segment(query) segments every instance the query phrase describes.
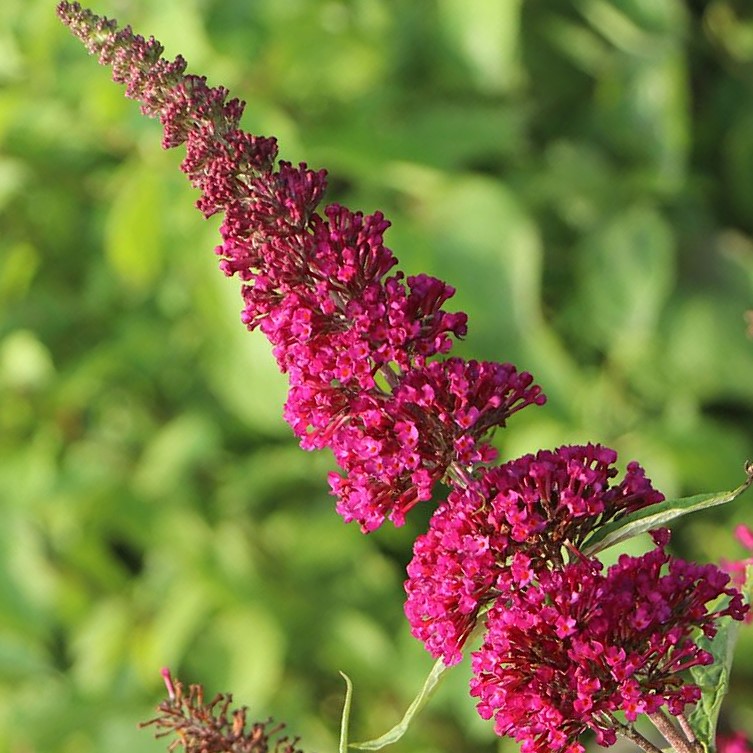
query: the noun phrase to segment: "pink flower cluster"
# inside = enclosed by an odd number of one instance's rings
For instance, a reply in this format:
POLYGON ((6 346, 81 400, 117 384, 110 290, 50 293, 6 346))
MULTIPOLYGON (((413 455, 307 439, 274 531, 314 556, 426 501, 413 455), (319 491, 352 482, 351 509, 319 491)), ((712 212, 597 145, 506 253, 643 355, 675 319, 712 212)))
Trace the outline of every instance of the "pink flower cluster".
POLYGON ((481 717, 494 720, 497 733, 521 740, 523 753, 548 753, 554 749, 580 753, 585 749, 577 740, 588 728, 594 731, 600 745, 612 745, 616 741, 614 712, 622 711, 631 723, 640 713, 653 714, 665 704, 672 715, 681 714, 686 704, 697 702, 701 695, 698 686, 682 683, 679 674, 692 666, 710 664, 714 658, 695 644, 690 631, 699 629, 710 638, 716 633, 715 621, 725 615, 740 620, 745 612, 740 593, 726 586, 729 577, 713 565, 702 566, 669 557, 661 545, 640 558, 624 555, 604 576, 597 561, 582 560, 551 571, 542 571, 529 586, 511 591, 490 609, 486 618, 487 633, 481 649, 474 653, 471 694, 478 697, 481 717), (726 608, 710 613, 705 606, 723 594, 730 598, 726 608))
POLYGON ((728 735, 718 735, 717 740, 717 749, 718 753, 753 753, 753 745, 744 733, 738 732, 728 735))
POLYGON ((358 407, 352 405, 347 421, 333 433, 330 444, 341 467, 348 472, 346 478, 331 473, 330 484, 340 500, 338 510, 346 520, 358 519, 365 531, 377 527, 387 514, 397 525, 402 524, 406 512, 418 501, 430 499, 433 485, 454 467, 456 473, 494 459, 497 453, 486 440, 491 429, 505 425, 507 418, 521 408, 540 399, 541 395, 526 372, 518 373, 512 365, 448 358, 407 372, 390 396, 365 395, 359 398, 358 407))
POLYGON ((747 526, 743 524, 739 524, 735 529, 735 536, 745 549, 749 556, 740 560, 730 560, 724 559, 720 562, 723 569, 731 574, 732 582, 737 586, 742 587, 746 581, 746 572, 749 567, 753 566, 753 531, 747 526))
POLYGON ((617 475, 615 451, 601 445, 565 446, 553 451, 544 450, 481 472, 465 490, 455 489, 431 518, 428 531, 417 538, 408 570, 406 612, 414 636, 423 641, 430 652, 450 665, 460 660, 462 646, 484 606, 510 591, 527 585, 539 570, 563 565, 563 547, 576 552, 587 536, 602 524, 662 500, 664 496, 652 488, 641 467, 631 462, 621 483, 609 485, 617 475))
POLYGON ((250 329, 259 328, 271 342, 276 360, 291 381, 285 416, 306 449, 329 447, 346 475, 329 478, 340 515, 371 532, 388 517, 399 526, 413 504, 430 498, 435 481, 465 476, 466 470, 493 456, 487 435, 523 406, 546 402, 530 375, 507 364, 465 362, 458 358, 429 363, 428 359, 449 352, 453 338, 466 334, 466 315, 442 309, 455 289, 427 274, 405 278, 401 272, 388 274, 397 261, 382 239, 389 224, 379 212, 369 216, 330 204, 321 216, 316 211, 326 189, 326 173, 281 161, 275 170, 276 140, 251 136, 238 127, 245 104, 228 98, 226 89, 208 87, 204 78, 185 75, 185 60, 163 61, 161 45, 98 17, 74 3, 61 2, 57 9, 66 24, 104 64, 112 65, 115 80, 127 85, 127 95, 141 102, 144 114, 159 118, 164 128, 163 146, 188 145, 182 169, 202 193, 197 205, 205 215, 225 212, 218 251, 224 273, 243 279, 243 320, 250 329))
POLYGON ((141 104, 143 113, 162 121, 165 147, 187 144, 182 169, 201 194, 197 205, 206 216, 223 211, 220 269, 243 280, 243 323, 268 337, 278 364, 291 383, 283 414, 305 449, 330 448, 342 472, 329 475, 339 514, 368 533, 388 519, 399 526, 412 506, 429 499, 438 480, 448 484, 451 493, 432 515, 428 530, 417 538, 408 570, 406 612, 413 634, 448 665, 459 661, 469 634, 482 619, 486 630, 482 647, 473 654, 471 691, 482 717, 494 720, 496 732, 520 740, 524 753, 582 752, 578 737, 589 728, 605 746, 614 743, 618 711, 631 723, 639 713, 652 714, 665 707, 674 715, 699 699, 699 689, 683 680, 685 670, 713 659, 693 641, 692 632, 713 636, 721 616, 741 620, 747 608, 723 571, 674 559, 665 553, 668 531, 653 532, 657 548, 642 557, 623 556, 605 575, 599 562, 586 556, 589 539, 600 527, 663 500, 637 463, 630 463, 619 482, 615 451, 600 445, 567 446, 491 466, 497 457, 490 435, 524 406, 546 402, 530 375, 506 364, 449 358, 453 340, 466 334, 466 315, 443 309, 455 290, 427 274, 405 278, 382 238, 389 225, 380 212, 366 216, 334 204, 317 213, 326 189, 326 173, 278 161, 276 140, 247 134, 238 125, 245 105, 199 77, 185 75, 185 60, 163 61, 161 46, 67 1, 59 3, 59 16, 141 104), (706 605, 724 594, 726 606, 710 612, 706 605))

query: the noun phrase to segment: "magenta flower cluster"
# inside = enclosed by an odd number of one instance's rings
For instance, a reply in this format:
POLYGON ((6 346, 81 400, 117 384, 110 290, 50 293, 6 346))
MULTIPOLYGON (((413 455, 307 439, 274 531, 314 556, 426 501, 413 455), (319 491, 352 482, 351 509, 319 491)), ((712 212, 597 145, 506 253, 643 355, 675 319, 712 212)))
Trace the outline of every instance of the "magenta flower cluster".
POLYGON ((483 621, 483 646, 473 654, 471 690, 483 718, 494 719, 496 731, 522 742, 524 751, 583 751, 578 737, 589 728, 605 746, 614 743, 618 711, 629 721, 664 708, 676 715, 699 698, 699 688, 685 681, 684 670, 712 659, 693 641, 693 632, 712 636, 722 615, 741 620, 747 608, 721 569, 675 560, 665 553, 668 532, 654 532, 656 548, 642 557, 623 557, 603 575, 601 562, 585 555, 589 538, 604 525, 664 500, 635 462, 618 481, 615 451, 600 445, 562 447, 498 464, 490 435, 520 409, 546 401, 531 375, 511 365, 449 357, 454 339, 466 335, 466 315, 444 309, 455 290, 427 274, 405 278, 383 240, 389 224, 380 212, 366 216, 335 204, 317 211, 326 190, 326 173, 277 160, 276 140, 247 134, 238 125, 245 105, 185 71, 185 60, 163 61, 161 46, 69 2, 58 5, 60 17, 140 103, 144 114, 161 119, 165 147, 187 144, 182 168, 201 195, 197 204, 206 217, 222 211, 220 269, 243 280, 243 323, 264 333, 291 385, 283 414, 305 450, 330 448, 342 472, 329 475, 340 515, 369 533, 388 519, 400 526, 413 505, 430 499, 439 480, 449 487, 449 496, 434 512, 427 531, 418 537, 408 569, 406 612, 413 634, 448 665, 459 661, 470 633, 483 621), (725 606, 709 612, 708 604, 725 595, 725 606))
POLYGON ((413 558, 408 567, 406 612, 414 633, 435 657, 441 656, 448 665, 460 661, 463 642, 476 623, 481 609, 501 596, 528 585, 539 571, 562 564, 563 547, 577 551, 590 533, 604 523, 662 500, 664 496, 652 488, 639 465, 631 463, 622 482, 610 486, 610 481, 617 475, 615 451, 598 445, 562 447, 554 451, 542 451, 480 472, 465 490, 454 490, 431 518, 429 530, 415 541, 413 558))
POLYGON ((726 586, 728 577, 713 565, 699 565, 669 557, 660 545, 642 557, 624 556, 603 576, 598 563, 584 559, 551 571, 542 571, 528 587, 511 591, 491 607, 486 618, 487 633, 481 649, 474 653, 471 694, 479 698, 479 712, 484 719, 494 719, 496 733, 521 741, 523 753, 546 753, 553 750, 582 751, 577 739, 587 728, 595 732, 598 743, 609 746, 616 742, 615 712, 622 711, 630 723, 641 714, 654 714, 665 704, 671 714, 681 716, 686 705, 699 701, 700 688, 680 682, 680 673, 694 666, 710 664, 714 658, 696 645, 690 634, 695 628, 711 638, 716 632, 715 621, 725 615, 740 620, 745 612, 740 593, 726 586), (706 605, 723 594, 730 598, 726 608, 710 613, 706 605))
POLYGON ((243 320, 249 329, 260 329, 271 342, 276 360, 291 382, 284 414, 305 449, 329 447, 346 475, 329 478, 344 520, 358 522, 366 532, 376 529, 387 517, 399 525, 415 502, 429 499, 436 480, 460 474, 493 454, 487 436, 523 406, 546 402, 530 375, 507 364, 467 362, 457 358, 429 363, 432 357, 449 353, 453 338, 466 334, 466 314, 448 312, 442 307, 454 294, 454 288, 426 274, 405 278, 400 271, 389 274, 398 261, 382 241, 389 224, 379 212, 369 216, 330 204, 321 216, 316 211, 326 189, 326 173, 281 161, 275 170, 276 140, 251 136, 238 127, 245 104, 227 97, 226 89, 208 87, 204 78, 185 75, 185 60, 163 61, 161 46, 73 4, 61 3, 58 11, 71 29, 104 64, 112 65, 114 80, 126 84, 126 95, 141 102, 143 114, 159 118, 164 128, 163 147, 186 143, 187 153, 181 168, 201 193, 197 206, 207 216, 223 211, 222 243, 217 249, 223 272, 243 279, 243 320))
POLYGON ((736 732, 728 735, 719 735, 717 738, 717 749, 718 753, 753 753, 753 745, 749 739, 742 732, 736 732))

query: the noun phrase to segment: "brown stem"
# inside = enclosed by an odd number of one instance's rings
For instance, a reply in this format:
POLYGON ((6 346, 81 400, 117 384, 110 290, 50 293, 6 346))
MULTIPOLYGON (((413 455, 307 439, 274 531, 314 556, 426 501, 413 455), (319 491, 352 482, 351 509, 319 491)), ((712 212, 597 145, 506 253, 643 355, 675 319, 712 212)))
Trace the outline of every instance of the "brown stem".
POLYGON ((696 743, 696 737, 694 731, 690 725, 684 714, 680 713, 676 717, 681 728, 686 737, 690 743, 696 743))
POLYGON ((655 712, 647 715, 656 728, 677 753, 697 753, 698 748, 697 745, 685 738, 683 735, 666 716, 661 709, 655 712))
POLYGON ((628 739, 640 748, 647 753, 663 753, 663 751, 652 743, 640 733, 631 726, 619 723, 615 721, 614 725, 616 733, 628 739))
POLYGON ((399 377, 393 370, 389 364, 382 364, 378 370, 382 375, 389 386, 394 392, 399 383, 399 377))
POLYGON ((684 714, 680 713, 676 717, 681 728, 696 753, 703 753, 703 746, 697 739, 694 731, 684 714))

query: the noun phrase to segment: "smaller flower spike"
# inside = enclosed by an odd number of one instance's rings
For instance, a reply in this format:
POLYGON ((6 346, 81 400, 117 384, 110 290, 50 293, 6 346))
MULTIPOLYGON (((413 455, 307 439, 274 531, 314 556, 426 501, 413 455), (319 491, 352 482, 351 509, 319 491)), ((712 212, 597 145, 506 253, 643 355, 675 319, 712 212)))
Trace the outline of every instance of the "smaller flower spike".
POLYGON ((717 736, 717 749, 718 753, 753 753, 753 745, 744 733, 740 732, 735 732, 731 734, 721 734, 717 736))
POLYGON ((577 552, 584 539, 600 526, 620 516, 658 502, 665 497, 653 488, 638 463, 630 463, 624 478, 617 484, 616 452, 602 445, 564 446, 553 451, 545 450, 478 472, 467 488, 456 487, 433 515, 427 532, 416 539, 413 558, 408 567, 406 612, 413 633, 435 657, 442 656, 447 664, 459 662, 463 643, 476 622, 481 608, 507 591, 526 586, 538 571, 563 565, 565 552, 577 552))
POLYGON ((450 353, 454 340, 467 334, 467 314, 443 309, 455 291, 449 284, 427 275, 406 276, 393 268, 398 261, 382 240, 389 223, 379 211, 366 216, 335 204, 318 211, 326 189, 326 172, 277 160, 277 140, 245 133, 239 125, 245 105, 221 87, 209 87, 205 78, 186 74, 184 59, 162 60, 162 46, 68 1, 58 4, 58 15, 126 88, 127 96, 140 101, 143 114, 161 120, 165 149, 185 143, 187 152, 181 168, 201 194, 196 205, 206 217, 222 211, 221 243, 216 249, 223 273, 241 278, 244 306, 241 318, 250 330, 260 329, 271 342, 279 368, 289 376, 290 388, 284 414, 305 449, 330 447, 345 475, 331 474, 330 483, 340 514, 370 532, 388 518, 399 526, 412 506, 431 497, 433 485, 442 478, 464 482, 470 469, 495 457, 488 435, 526 404, 542 405, 546 399, 530 375, 507 364, 466 362, 456 358, 430 363, 430 359, 450 353))
POLYGON ((728 560, 724 557, 721 561, 721 566, 725 571, 729 572, 735 585, 741 588, 745 585, 748 567, 753 566, 753 531, 743 523, 735 527, 735 536, 737 539, 747 551, 749 556, 740 560, 728 560))
POLYGON ((283 724, 272 725, 271 719, 265 722, 255 722, 248 726, 246 707, 231 710, 232 696, 228 694, 219 694, 209 703, 205 702, 203 688, 199 685, 190 685, 187 694, 182 683, 172 678, 169 670, 164 669, 162 673, 168 692, 168 699, 158 705, 158 716, 140 725, 142 727, 153 726, 157 728, 156 737, 175 736, 167 748, 171 752, 181 746, 186 753, 303 753, 297 746, 297 740, 278 735, 284 728, 283 724))
POLYGON ((510 593, 487 612, 487 632, 482 648, 473 654, 471 694, 479 699, 478 710, 483 719, 494 719, 497 734, 514 737, 525 753, 583 752, 578 737, 590 728, 601 745, 614 744, 619 726, 614 713, 622 711, 630 724, 641 714, 654 714, 664 705, 674 717, 700 699, 700 688, 684 681, 683 673, 692 666, 712 664, 713 656, 695 644, 692 633, 714 637, 717 621, 726 615, 740 621, 748 608, 735 588, 727 588, 729 577, 713 565, 700 565, 669 557, 660 546, 639 558, 624 556, 603 576, 598 561, 580 560, 559 570, 540 573, 534 583, 510 593), (710 613, 706 605, 723 595, 727 597, 726 606, 710 613))

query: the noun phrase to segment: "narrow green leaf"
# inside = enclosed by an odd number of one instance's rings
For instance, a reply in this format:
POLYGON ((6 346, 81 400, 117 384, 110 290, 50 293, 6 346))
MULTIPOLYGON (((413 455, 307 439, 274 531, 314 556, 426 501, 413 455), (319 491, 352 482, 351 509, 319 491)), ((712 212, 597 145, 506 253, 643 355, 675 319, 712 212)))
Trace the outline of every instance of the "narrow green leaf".
POLYGON ((339 748, 339 753, 347 753, 348 746, 349 724, 353 687, 350 679, 344 672, 339 672, 346 684, 346 690, 341 721, 339 748))
MULTIPOLYGON (((702 636, 696 643, 702 648, 710 652, 714 657, 714 662, 707 666, 697 666, 690 669, 694 682, 700 687, 702 694, 701 698, 694 708, 688 720, 698 739, 702 744, 706 753, 713 753, 716 749, 716 727, 723 700, 729 690, 729 679, 735 646, 742 622, 726 618, 720 625, 717 633, 712 640, 702 636)), ((753 567, 748 566, 746 570, 746 581, 743 591, 747 601, 750 602, 753 585, 753 567)))
POLYGON ((590 556, 647 531, 664 526, 674 519, 684 515, 730 502, 742 494, 753 483, 753 463, 747 463, 746 468, 747 478, 743 484, 731 491, 696 495, 689 497, 664 501, 607 524, 597 530, 595 534, 588 540, 583 548, 583 553, 590 556))
POLYGON ((445 672, 448 668, 440 657, 434 664, 419 693, 408 708, 400 722, 386 733, 375 739, 357 743, 351 743, 349 747, 363 750, 378 750, 396 742, 405 734, 412 720, 424 706, 435 692, 445 672))

